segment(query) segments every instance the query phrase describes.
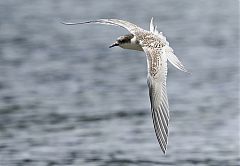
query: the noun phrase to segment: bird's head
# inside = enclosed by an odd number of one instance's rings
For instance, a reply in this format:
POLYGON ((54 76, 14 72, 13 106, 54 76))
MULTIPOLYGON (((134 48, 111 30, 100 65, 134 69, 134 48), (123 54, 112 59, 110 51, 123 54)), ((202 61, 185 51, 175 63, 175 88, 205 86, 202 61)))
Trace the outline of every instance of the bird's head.
POLYGON ((123 36, 118 37, 116 41, 111 45, 108 47, 111 48, 117 46, 122 47, 122 46, 127 44, 131 44, 131 39, 135 36, 132 34, 128 34, 123 36))

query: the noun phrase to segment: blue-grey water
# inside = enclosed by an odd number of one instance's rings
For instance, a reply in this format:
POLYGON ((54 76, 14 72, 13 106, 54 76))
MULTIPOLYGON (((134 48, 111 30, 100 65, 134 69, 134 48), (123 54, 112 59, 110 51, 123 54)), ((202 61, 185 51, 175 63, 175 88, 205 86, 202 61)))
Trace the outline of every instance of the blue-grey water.
POLYGON ((239 23, 238 8, 239 4, 237 0, 219 0, 203 1, 179 0, 117 1, 103 0, 99 1, 73 0, 43 0, 39 1, 25 0, 20 1, 12 0, 1 0, 0 5, 0 166, 155 166, 160 165, 193 166, 234 166, 239 165, 239 77, 239 23), (109 49, 108 47, 118 36, 129 33, 122 28, 99 25, 65 26, 59 21, 83 21, 104 18, 118 18, 128 20, 148 30, 150 20, 153 15, 159 30, 165 34, 176 54, 193 74, 189 75, 179 71, 169 64, 168 83, 168 92, 170 107, 170 131, 167 155, 163 155, 156 138, 152 124, 146 79, 146 61, 144 53, 125 50, 118 48, 109 49))

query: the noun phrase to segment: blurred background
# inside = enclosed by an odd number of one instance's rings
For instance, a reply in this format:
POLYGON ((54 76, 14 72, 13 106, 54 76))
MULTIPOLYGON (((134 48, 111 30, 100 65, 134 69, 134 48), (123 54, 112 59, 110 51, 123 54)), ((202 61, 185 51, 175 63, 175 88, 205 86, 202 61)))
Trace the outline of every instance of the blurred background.
POLYGON ((0 166, 155 166, 159 165, 233 166, 239 165, 239 47, 239 21, 238 10, 239 4, 237 0, 198 1, 182 0, 151 0, 140 2, 136 0, 120 1, 103 0, 99 1, 75 0, 43 0, 39 1, 25 0, 20 1, 12 0, 0 1, 0 166), (98 25, 66 26, 59 21, 84 21, 102 18, 116 18, 130 21, 148 30, 151 17, 154 17, 159 30, 163 32, 174 49, 176 54, 192 75, 189 75, 179 71, 169 64, 168 83, 168 90, 170 109, 170 134, 167 155, 163 155, 156 139, 152 123, 146 78, 147 70, 145 54, 118 48, 109 49, 108 47, 117 37, 129 33, 125 30, 117 27, 98 25))

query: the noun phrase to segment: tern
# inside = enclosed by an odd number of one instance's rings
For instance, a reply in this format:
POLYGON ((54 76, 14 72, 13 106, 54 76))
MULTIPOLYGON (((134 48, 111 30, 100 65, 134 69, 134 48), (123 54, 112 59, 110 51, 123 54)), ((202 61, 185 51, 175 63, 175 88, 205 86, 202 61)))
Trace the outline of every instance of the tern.
POLYGON ((148 70, 147 78, 147 82, 149 89, 149 95, 150 99, 151 111, 155 133, 160 146, 160 147, 165 155, 166 153, 168 141, 169 129, 169 107, 166 87, 167 69, 167 61, 169 61, 173 66, 182 71, 188 72, 183 65, 175 55, 173 50, 170 46, 168 42, 162 32, 159 32, 153 22, 153 17, 150 22, 150 31, 145 30, 141 28, 134 24, 127 21, 116 19, 101 19, 92 21, 78 22, 74 23, 68 22, 61 22, 66 25, 89 24, 103 24, 117 26, 124 28, 131 33, 126 35, 121 36, 111 45, 108 47, 110 48, 118 46, 124 49, 128 49, 140 51, 144 51, 146 55, 148 70))

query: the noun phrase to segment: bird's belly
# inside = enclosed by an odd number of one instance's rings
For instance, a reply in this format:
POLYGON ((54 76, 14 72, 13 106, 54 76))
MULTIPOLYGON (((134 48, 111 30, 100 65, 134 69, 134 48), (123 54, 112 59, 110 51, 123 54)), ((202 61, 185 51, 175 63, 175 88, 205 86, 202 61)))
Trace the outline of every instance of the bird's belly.
POLYGON ((124 44, 119 47, 122 47, 124 49, 128 49, 140 51, 143 51, 142 47, 138 44, 124 44))

